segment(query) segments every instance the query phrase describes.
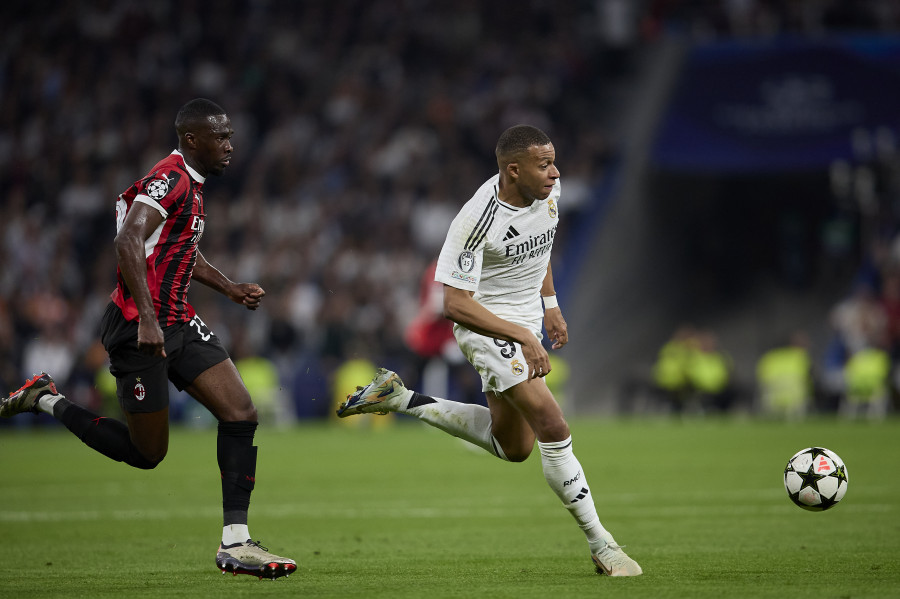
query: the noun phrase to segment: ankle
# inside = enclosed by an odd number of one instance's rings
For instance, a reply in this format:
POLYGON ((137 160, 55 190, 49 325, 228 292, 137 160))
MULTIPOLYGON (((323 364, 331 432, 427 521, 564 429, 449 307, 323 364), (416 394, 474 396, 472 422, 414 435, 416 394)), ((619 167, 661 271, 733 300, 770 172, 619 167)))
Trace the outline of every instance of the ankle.
POLYGON ((46 392, 39 397, 36 403, 36 408, 40 411, 50 415, 54 417, 54 409, 57 403, 65 399, 63 395, 46 392))

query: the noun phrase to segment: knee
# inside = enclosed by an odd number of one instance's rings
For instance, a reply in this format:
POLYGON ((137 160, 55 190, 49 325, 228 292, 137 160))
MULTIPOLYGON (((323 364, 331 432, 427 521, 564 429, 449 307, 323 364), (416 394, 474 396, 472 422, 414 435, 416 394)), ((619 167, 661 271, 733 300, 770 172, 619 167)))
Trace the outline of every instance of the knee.
POLYGON ((571 434, 567 422, 561 418, 555 418, 542 422, 538 429, 537 439, 548 442, 562 441, 568 438, 571 434))
POLYGON ((136 455, 132 459, 127 461, 129 464, 139 469, 150 470, 154 469, 163 461, 167 454, 167 447, 162 448, 154 451, 145 452, 136 452, 136 455))
POLYGON ((163 460, 163 458, 160 458, 156 460, 148 460, 143 464, 138 467, 145 470, 151 470, 156 468, 163 460))
POLYGON ((229 416, 221 421, 236 422, 244 421, 249 422, 258 422, 258 414, 255 405, 251 402, 247 402, 247 404, 239 407, 236 407, 229 412, 229 416))
POLYGON ((533 448, 533 439, 531 445, 528 445, 523 443, 508 448, 503 446, 504 455, 507 461, 519 463, 524 461, 531 455, 533 448))
POLYGON ((506 455, 508 461, 518 463, 524 462, 531 454, 531 448, 527 449, 507 452, 506 455))
POLYGON ((230 402, 225 409, 220 412, 217 419, 221 422, 258 422, 258 413, 256 407, 248 394, 239 401, 230 402))

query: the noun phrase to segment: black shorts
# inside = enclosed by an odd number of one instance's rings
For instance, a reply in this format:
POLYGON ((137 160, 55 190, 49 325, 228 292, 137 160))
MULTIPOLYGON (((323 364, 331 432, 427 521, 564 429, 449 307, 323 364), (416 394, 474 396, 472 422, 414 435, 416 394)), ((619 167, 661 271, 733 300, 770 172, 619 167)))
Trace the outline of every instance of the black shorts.
POLYGON ((123 410, 130 413, 144 413, 155 412, 168 407, 168 379, 180 390, 185 390, 203 371, 230 358, 217 337, 208 328, 198 316, 187 322, 168 326, 163 328, 166 357, 152 356, 138 350, 137 345, 138 322, 126 320, 115 303, 109 303, 101 322, 101 340, 110 357, 110 371, 117 379, 117 397, 123 410))

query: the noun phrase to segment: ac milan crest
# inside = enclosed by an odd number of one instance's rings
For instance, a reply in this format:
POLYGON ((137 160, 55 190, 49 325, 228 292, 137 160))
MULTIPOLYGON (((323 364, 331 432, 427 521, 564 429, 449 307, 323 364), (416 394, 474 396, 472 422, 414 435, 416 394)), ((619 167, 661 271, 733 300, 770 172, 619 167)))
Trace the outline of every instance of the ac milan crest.
POLYGON ((145 398, 146 394, 146 390, 144 386, 140 381, 140 378, 136 378, 136 383, 134 387, 134 396, 136 400, 141 401, 145 398))

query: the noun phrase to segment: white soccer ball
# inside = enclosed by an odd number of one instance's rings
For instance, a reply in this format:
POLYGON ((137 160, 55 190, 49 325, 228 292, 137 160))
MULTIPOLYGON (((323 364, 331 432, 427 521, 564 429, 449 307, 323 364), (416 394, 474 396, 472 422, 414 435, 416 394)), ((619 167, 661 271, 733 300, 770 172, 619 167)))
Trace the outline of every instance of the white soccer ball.
POLYGON ((792 456, 784 470, 784 485, 791 500, 801 508, 812 511, 823 511, 829 509, 842 500, 847 490, 849 478, 847 469, 841 458, 831 450, 819 447, 812 447, 801 450, 792 456))

